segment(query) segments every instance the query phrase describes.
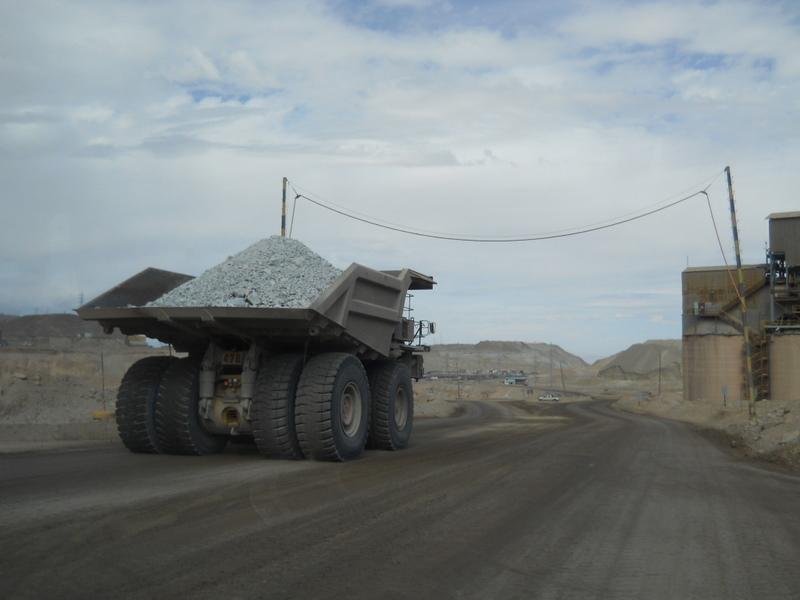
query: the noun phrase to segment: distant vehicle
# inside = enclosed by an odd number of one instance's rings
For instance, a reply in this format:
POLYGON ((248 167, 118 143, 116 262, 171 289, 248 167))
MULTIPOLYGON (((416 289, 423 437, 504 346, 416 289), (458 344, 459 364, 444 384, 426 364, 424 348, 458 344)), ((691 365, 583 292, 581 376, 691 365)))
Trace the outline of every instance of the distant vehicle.
POLYGON ((538 400, 544 402, 558 402, 560 401, 560 397, 554 394, 548 392, 548 393, 542 395, 538 397, 538 400))

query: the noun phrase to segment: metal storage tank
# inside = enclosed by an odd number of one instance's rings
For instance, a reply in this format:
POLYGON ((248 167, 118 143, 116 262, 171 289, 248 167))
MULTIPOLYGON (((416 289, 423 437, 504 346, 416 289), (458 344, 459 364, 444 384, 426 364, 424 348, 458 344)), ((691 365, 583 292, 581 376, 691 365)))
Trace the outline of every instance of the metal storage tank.
POLYGON ((736 405, 745 400, 744 385, 744 344, 743 337, 739 335, 684 335, 683 340, 683 368, 684 400, 692 402, 710 402, 722 406, 724 401, 727 406, 736 405))
POLYGON ((776 400, 800 400, 800 331, 790 333, 776 333, 771 335, 769 345, 770 397, 776 400))

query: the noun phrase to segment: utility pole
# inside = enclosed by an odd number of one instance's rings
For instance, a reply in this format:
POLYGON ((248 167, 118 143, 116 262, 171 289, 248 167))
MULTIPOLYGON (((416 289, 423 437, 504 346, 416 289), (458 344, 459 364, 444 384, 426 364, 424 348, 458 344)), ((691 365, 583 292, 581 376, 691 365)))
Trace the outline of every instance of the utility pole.
POLYGON ((659 363, 658 372, 658 397, 660 398, 662 390, 662 352, 663 351, 659 350, 658 359, 658 365, 659 363))
POLYGON ((287 185, 288 181, 286 177, 283 177, 282 182, 282 205, 281 228, 281 237, 286 238, 286 201, 287 185))
POLYGON ((727 179, 732 225, 733 236, 737 268, 739 295, 742 317, 743 333, 745 350, 746 370, 746 381, 749 417, 753 418, 755 414, 755 393, 752 363, 752 352, 747 315, 746 291, 743 273, 734 195, 730 167, 726 165, 725 170, 727 179))
POLYGON ((460 364, 458 360, 456 363, 457 392, 457 401, 461 401, 462 397, 461 396, 461 385, 460 364))
POLYGON ((105 378, 104 357, 104 353, 101 349, 100 356, 101 378, 101 399, 104 412, 106 409, 105 378))
POLYGON ((562 391, 565 392, 566 390, 565 386, 565 382, 563 368, 563 363, 559 362, 560 374, 562 387, 562 391))

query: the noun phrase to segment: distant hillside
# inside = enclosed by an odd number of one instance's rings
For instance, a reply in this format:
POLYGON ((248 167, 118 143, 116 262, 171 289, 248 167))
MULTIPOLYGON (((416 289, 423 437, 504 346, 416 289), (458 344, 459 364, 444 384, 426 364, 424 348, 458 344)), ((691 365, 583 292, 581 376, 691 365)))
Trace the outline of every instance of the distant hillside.
POLYGON ((643 343, 638 343, 633 345, 621 352, 595 362, 592 366, 601 377, 631 379, 646 378, 657 375, 659 368, 659 353, 661 357, 662 376, 673 377, 680 377, 682 365, 682 351, 681 340, 649 340, 643 343))
POLYGON ((581 358, 568 352, 556 345, 541 343, 529 343, 517 341, 482 341, 476 344, 442 344, 432 346, 430 353, 425 356, 425 368, 429 371, 453 371, 457 370, 487 372, 494 369, 501 370, 521 370, 528 373, 549 371, 551 361, 555 369, 560 365, 567 369, 580 369, 589 366, 581 358))
POLYGON ((28 315, 6 318, 7 314, 0 318, 0 336, 6 341, 43 340, 53 338, 69 338, 73 339, 95 337, 107 340, 111 338, 125 338, 117 332, 112 336, 106 336, 99 324, 82 320, 75 314, 56 314, 28 315))

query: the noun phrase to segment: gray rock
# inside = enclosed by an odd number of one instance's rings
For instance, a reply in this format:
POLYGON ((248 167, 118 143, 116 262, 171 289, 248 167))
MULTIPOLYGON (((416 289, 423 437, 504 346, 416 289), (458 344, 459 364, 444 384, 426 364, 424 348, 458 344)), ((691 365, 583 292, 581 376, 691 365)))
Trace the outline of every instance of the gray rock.
POLYGON ((800 431, 791 431, 786 433, 782 436, 781 443, 784 444, 797 443, 800 439, 800 431))
POLYGON ((147 306, 169 306, 260 307, 307 308, 342 272, 297 240, 274 236, 258 242, 148 304, 147 306))

